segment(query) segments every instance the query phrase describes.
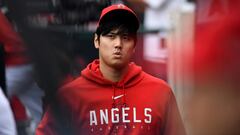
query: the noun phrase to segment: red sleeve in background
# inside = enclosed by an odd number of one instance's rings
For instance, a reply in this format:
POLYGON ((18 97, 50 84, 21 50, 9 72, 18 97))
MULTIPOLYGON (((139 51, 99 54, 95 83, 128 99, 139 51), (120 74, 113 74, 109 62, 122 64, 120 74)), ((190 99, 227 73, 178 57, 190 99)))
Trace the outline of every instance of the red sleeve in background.
POLYGON ((26 54, 26 47, 25 47, 23 42, 19 35, 16 32, 13 28, 13 27, 6 17, 4 15, 1 11, 0 14, 0 42, 4 47, 5 53, 5 62, 7 66, 23 64, 27 62, 26 54))

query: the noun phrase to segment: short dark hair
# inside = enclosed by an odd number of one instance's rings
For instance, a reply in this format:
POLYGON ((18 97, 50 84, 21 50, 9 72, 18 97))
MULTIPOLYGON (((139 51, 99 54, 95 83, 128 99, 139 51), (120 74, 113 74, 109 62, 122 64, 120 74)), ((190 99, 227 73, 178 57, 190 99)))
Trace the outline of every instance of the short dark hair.
POLYGON ((134 20, 131 14, 130 14, 126 11, 113 11, 104 17, 101 21, 101 23, 99 23, 98 28, 97 28, 95 33, 97 34, 99 40, 100 36, 101 35, 105 35, 112 31, 112 30, 119 29, 119 32, 117 33, 122 34, 127 33, 134 38, 135 43, 136 43, 137 37, 137 33, 138 27, 136 27, 136 22, 134 22, 134 20), (127 13, 122 13, 125 12, 127 13))

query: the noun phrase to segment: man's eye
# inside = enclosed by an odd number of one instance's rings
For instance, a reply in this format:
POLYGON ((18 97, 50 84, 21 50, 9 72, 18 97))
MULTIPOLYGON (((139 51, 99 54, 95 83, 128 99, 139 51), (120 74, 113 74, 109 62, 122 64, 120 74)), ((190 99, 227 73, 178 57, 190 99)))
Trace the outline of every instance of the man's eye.
POLYGON ((115 36, 111 34, 108 34, 107 37, 112 38, 116 37, 115 36))
POLYGON ((126 35, 122 37, 124 38, 122 39, 126 40, 130 40, 132 38, 130 36, 126 35))
POLYGON ((127 39, 128 41, 129 37, 127 36, 123 36, 123 39, 127 39))

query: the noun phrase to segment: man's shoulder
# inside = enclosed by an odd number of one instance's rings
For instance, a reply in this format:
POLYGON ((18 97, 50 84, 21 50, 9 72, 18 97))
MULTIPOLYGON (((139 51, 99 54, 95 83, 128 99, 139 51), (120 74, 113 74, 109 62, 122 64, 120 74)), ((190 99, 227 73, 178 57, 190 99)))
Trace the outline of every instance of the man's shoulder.
POLYGON ((160 78, 158 78, 145 72, 143 72, 144 76, 143 83, 153 86, 157 86, 161 88, 162 89, 164 89, 168 91, 171 91, 171 89, 168 83, 167 82, 160 78))
POLYGON ((84 80, 82 76, 80 76, 78 77, 70 82, 69 82, 65 84, 60 88, 60 92, 64 91, 68 90, 66 91, 71 91, 72 90, 82 88, 80 87, 84 86, 84 80))
POLYGON ((155 83, 159 83, 164 85, 168 85, 167 82, 162 79, 149 74, 145 72, 143 72, 145 81, 150 81, 155 83))

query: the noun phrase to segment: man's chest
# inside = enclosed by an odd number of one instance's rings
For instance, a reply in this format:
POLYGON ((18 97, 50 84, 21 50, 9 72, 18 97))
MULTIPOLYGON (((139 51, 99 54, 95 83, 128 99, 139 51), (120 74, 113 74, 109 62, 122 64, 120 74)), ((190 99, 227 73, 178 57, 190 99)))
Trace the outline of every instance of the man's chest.
POLYGON ((143 91, 139 91, 132 89, 126 89, 125 92, 121 89, 117 89, 113 91, 107 89, 104 92, 96 90, 92 91, 80 95, 79 102, 82 102, 78 109, 79 114, 78 118, 82 126, 91 133, 100 133, 107 134, 114 131, 123 132, 135 132, 142 133, 155 131, 161 128, 163 115, 164 115, 164 111, 162 111, 164 107, 159 104, 158 100, 153 96, 148 94, 144 94, 143 91))

